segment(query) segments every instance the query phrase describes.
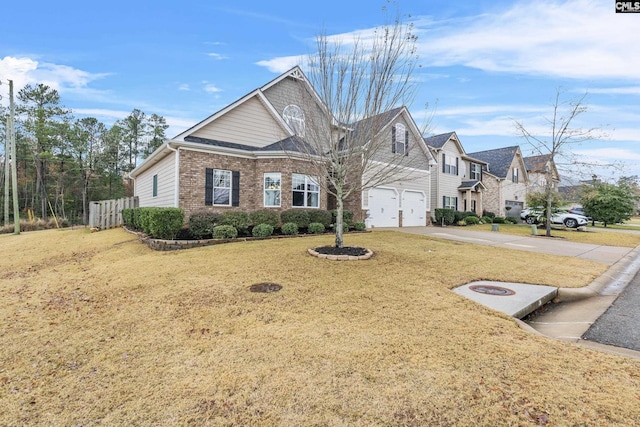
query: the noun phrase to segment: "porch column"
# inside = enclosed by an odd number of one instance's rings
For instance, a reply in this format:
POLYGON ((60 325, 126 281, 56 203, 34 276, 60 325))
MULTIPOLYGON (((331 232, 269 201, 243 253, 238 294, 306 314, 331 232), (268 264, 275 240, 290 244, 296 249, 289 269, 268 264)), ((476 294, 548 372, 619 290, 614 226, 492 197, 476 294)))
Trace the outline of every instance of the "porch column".
POLYGON ((483 191, 479 191, 478 194, 479 195, 478 200, 478 208, 477 206, 478 211, 477 213, 481 216, 483 212, 483 191))

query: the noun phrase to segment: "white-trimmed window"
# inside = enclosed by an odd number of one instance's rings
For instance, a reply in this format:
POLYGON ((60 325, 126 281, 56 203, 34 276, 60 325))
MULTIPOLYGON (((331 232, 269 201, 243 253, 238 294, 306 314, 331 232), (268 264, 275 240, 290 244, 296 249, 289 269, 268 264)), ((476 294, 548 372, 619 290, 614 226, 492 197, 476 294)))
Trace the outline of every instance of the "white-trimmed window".
POLYGON ((454 209, 452 210, 457 210, 457 197, 453 197, 443 196, 443 208, 454 209))
POLYGON ((304 137, 305 133, 305 119, 304 114, 302 110, 299 106, 291 104, 285 107, 283 111, 283 118, 288 125, 294 132, 298 136, 304 137))
POLYGON ((292 174, 292 206, 296 207, 319 208, 320 189, 316 180, 308 176, 300 174, 292 174))
POLYGON ((214 169, 213 174, 213 205, 231 206, 231 171, 214 169))
POLYGON ((518 183, 519 181, 519 169, 517 168, 513 168, 512 173, 512 182, 514 183, 518 183))
POLYGON ((473 180, 481 180, 481 167, 480 165, 475 163, 471 163, 470 166, 470 179, 473 180))
POLYGON ((264 173, 264 207, 281 207, 281 173, 264 173))
POLYGON ((408 154, 408 133, 403 123, 398 123, 393 126, 392 131, 392 153, 401 154, 408 154))
POLYGON ((156 173, 154 176, 153 174, 152 185, 152 197, 154 197, 154 198, 158 196, 158 176, 156 173))
POLYGON ((458 165, 459 161, 458 157, 453 156, 442 153, 442 164, 443 168, 442 171, 447 174, 458 175, 458 165))

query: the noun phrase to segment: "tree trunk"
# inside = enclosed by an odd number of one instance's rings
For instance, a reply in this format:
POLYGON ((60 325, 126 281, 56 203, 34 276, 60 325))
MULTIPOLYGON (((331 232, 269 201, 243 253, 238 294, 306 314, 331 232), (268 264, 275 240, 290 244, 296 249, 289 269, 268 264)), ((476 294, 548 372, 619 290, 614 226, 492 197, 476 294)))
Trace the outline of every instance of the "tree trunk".
POLYGON ((336 211, 335 238, 335 246, 338 248, 342 248, 344 243, 343 240, 343 222, 344 202, 342 196, 342 192, 339 188, 336 195, 337 202, 336 211))

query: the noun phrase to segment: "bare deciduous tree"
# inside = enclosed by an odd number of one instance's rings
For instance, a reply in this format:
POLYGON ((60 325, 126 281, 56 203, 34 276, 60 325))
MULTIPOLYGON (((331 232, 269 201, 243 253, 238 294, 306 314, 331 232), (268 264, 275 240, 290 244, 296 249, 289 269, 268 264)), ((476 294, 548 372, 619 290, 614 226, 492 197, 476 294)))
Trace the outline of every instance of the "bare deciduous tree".
POLYGON ((368 34, 361 34, 349 43, 326 35, 316 37, 317 51, 309 57, 308 71, 309 81, 315 91, 304 92, 305 119, 304 132, 295 131, 302 138, 294 138, 298 158, 302 157, 311 166, 313 175, 319 179, 318 183, 336 202, 335 247, 343 247, 343 214, 345 200, 355 194, 382 184, 387 184, 406 178, 411 172, 412 162, 422 161, 423 166, 427 149, 422 142, 415 141, 412 145, 392 155, 391 144, 387 132, 382 132, 392 118, 413 100, 416 85, 412 77, 416 66, 415 36, 410 25, 404 24, 397 15, 392 24, 385 25, 368 34), (408 155, 404 150, 423 150, 422 156, 408 155))
POLYGON ((545 178, 544 193, 545 198, 546 236, 551 236, 551 220, 553 200, 554 164, 560 171, 590 164, 577 160, 570 148, 585 142, 597 140, 605 136, 599 127, 583 128, 576 125, 575 120, 589 109, 585 104, 588 93, 574 99, 563 100, 563 93, 562 89, 557 89, 554 101, 552 105, 552 116, 543 118, 550 128, 548 133, 541 135, 528 129, 521 121, 513 120, 517 130, 531 147, 537 155, 547 155, 549 159, 542 172, 545 178))

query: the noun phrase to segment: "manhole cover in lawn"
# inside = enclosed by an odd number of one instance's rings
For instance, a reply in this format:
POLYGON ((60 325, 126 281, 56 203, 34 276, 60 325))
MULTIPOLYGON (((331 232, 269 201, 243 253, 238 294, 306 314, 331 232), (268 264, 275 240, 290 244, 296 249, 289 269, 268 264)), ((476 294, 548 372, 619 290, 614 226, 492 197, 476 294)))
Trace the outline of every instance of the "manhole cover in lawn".
POLYGON ((480 293, 485 294, 500 296, 507 296, 514 295, 516 291, 506 288, 497 286, 485 285, 473 285, 469 287, 472 291, 480 293))
POLYGON ((259 284, 254 284, 249 287, 249 291, 254 292, 263 293, 267 293, 276 292, 282 289, 282 286, 278 284, 272 283, 257 283, 259 284))

